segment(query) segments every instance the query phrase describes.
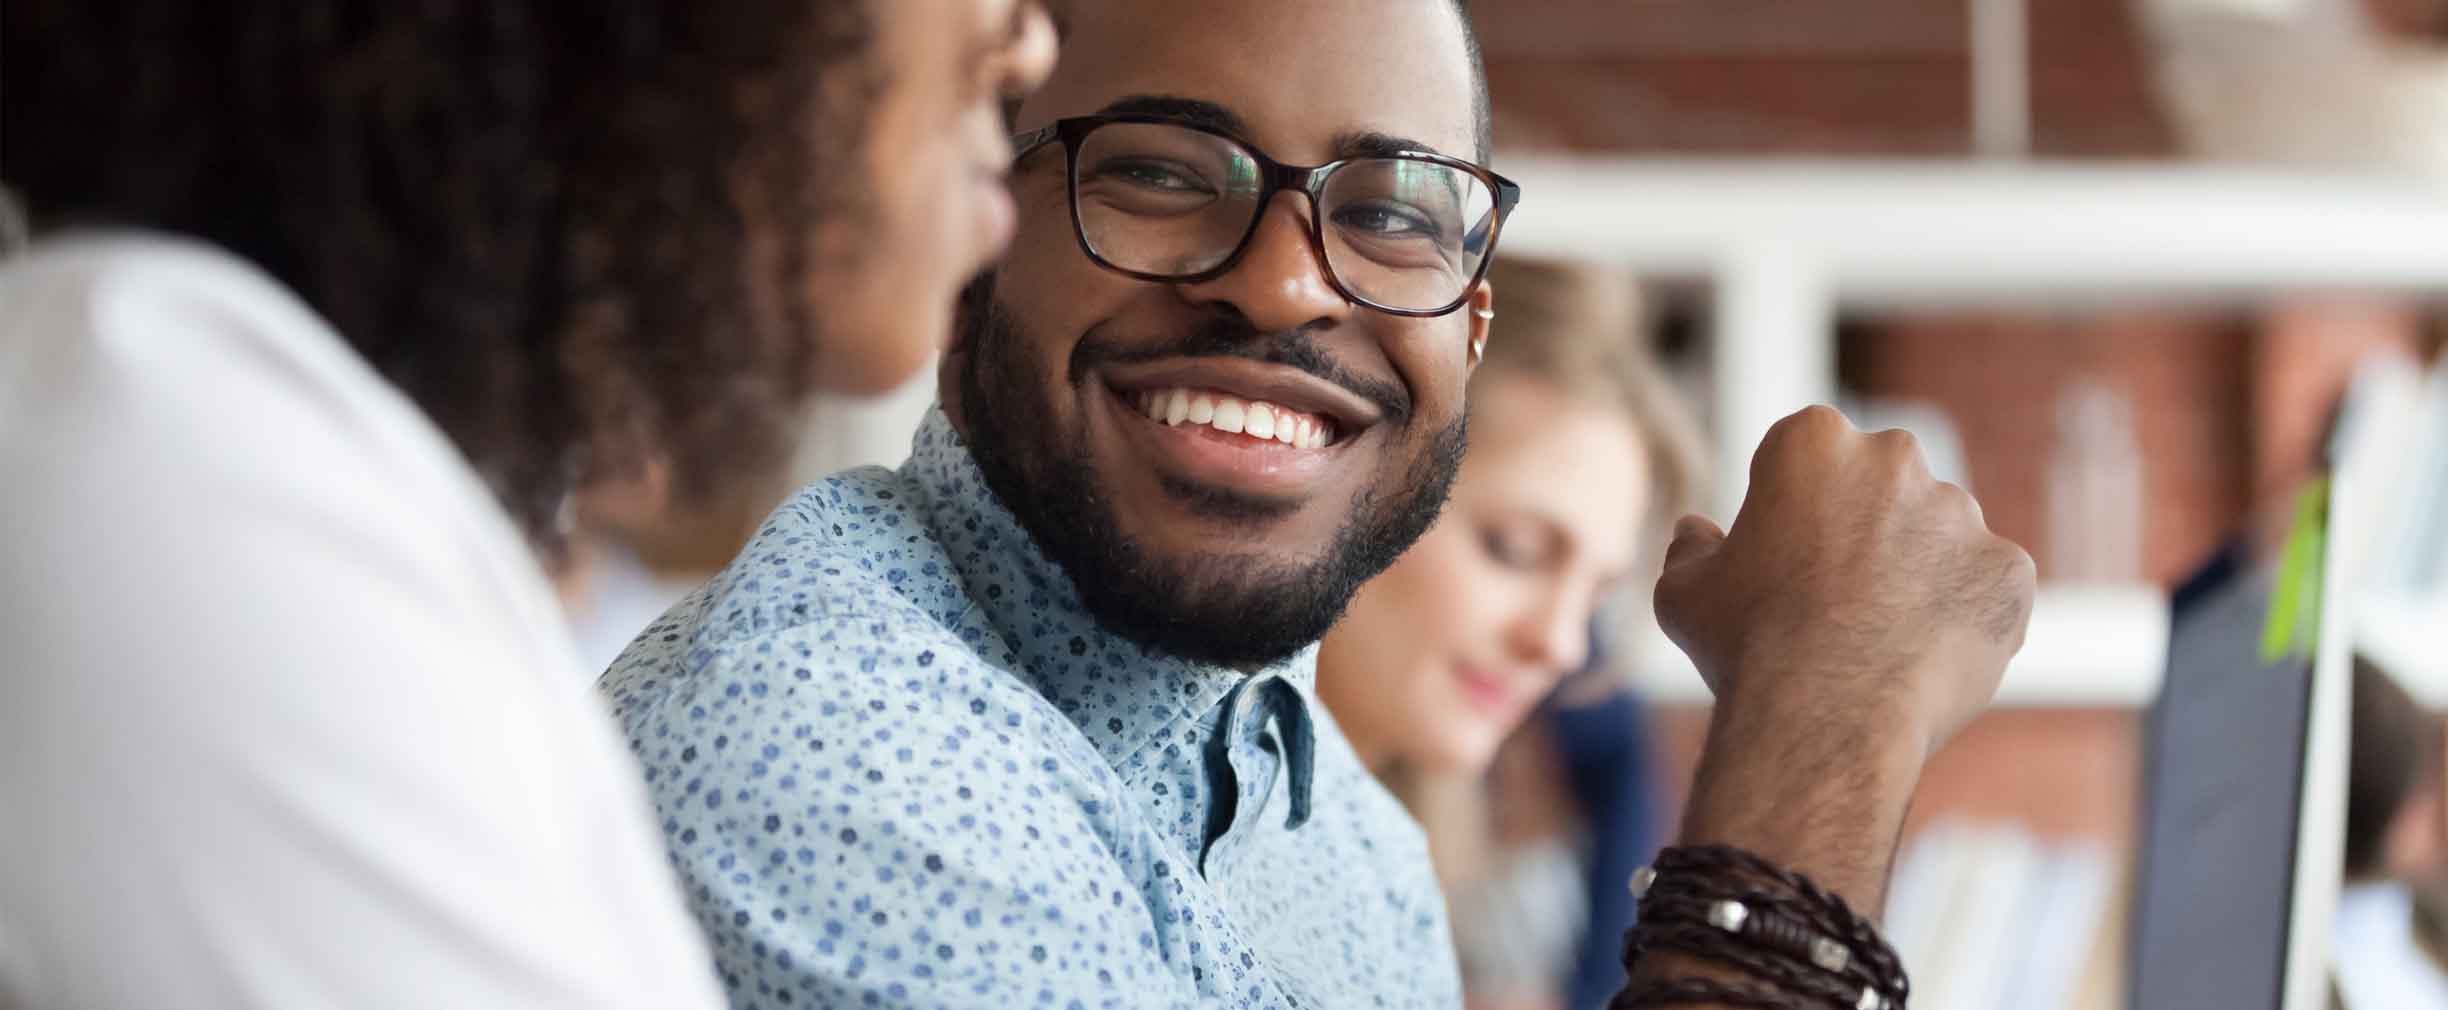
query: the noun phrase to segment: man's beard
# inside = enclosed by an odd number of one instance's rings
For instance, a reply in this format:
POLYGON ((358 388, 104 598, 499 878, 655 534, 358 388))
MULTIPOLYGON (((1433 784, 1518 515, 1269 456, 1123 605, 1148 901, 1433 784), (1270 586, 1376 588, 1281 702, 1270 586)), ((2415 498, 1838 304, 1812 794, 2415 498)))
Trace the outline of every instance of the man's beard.
MULTIPOLYGON (((1068 574, 1086 607, 1102 628, 1150 650, 1201 663, 1251 670, 1282 661, 1324 637, 1361 585, 1385 570, 1432 525, 1441 510, 1464 455, 1466 422, 1460 416, 1425 440, 1400 482, 1356 493, 1347 519, 1319 559, 1284 565, 1228 554, 1159 559, 1123 532, 1112 500, 1101 488, 1087 447, 1044 423, 1048 390, 1033 369, 1015 319, 992 295, 990 278, 979 281, 964 298, 960 343, 968 349, 957 378, 966 439, 989 488, 1049 557, 1068 574)), ((1235 317, 1214 321, 1166 352, 1247 357, 1301 366, 1323 360, 1302 334, 1263 335, 1235 317)), ((1217 518, 1258 521, 1289 511, 1275 501, 1169 479, 1166 489, 1191 510, 1217 518)), ((1076 381, 1082 362, 1074 360, 1070 377, 1076 381)))

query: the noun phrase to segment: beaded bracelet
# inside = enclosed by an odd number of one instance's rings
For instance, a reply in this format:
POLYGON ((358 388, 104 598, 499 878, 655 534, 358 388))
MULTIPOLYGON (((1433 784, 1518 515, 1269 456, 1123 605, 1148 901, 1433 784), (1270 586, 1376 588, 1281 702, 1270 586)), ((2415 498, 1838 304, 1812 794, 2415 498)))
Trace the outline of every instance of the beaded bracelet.
MULTIPOLYGON (((1842 898, 1751 853, 1725 846, 1673 847, 1661 853, 1656 863, 1635 873, 1629 886, 1640 903, 1639 924, 1627 937, 1624 961, 1630 970, 1649 949, 1671 950, 1736 969, 1774 988, 1744 991, 1807 999, 1812 1006, 1858 1010, 1905 1010, 1910 988, 1899 959, 1870 922, 1853 912, 1842 898)), ((1615 1005, 1622 1008, 1662 1005, 1664 990, 1653 984, 1621 993, 1615 1005)), ((1734 1001, 1734 1005, 1797 1008, 1805 1004, 1734 1001)))
POLYGON ((1849 985, 1855 994, 1865 988, 1879 988, 1882 981, 1861 959, 1854 958, 1849 947, 1823 932, 1815 931, 1797 915, 1783 910, 1785 903, 1761 896, 1723 897, 1661 893, 1662 888, 1650 892, 1642 903, 1641 914, 1660 923, 1705 930, 1711 935, 1763 947, 1778 958, 1811 966, 1819 977, 1849 985))
POLYGON ((1825 891, 1804 876, 1786 870, 1754 854, 1731 846, 1679 846, 1661 852, 1654 866, 1654 874, 1665 874, 1679 880, 1721 880, 1730 876, 1763 884, 1795 898, 1793 903, 1813 929, 1844 944, 1887 989, 1891 989, 1899 1005, 1909 989, 1900 960, 1871 921, 1855 913, 1841 896, 1825 891))

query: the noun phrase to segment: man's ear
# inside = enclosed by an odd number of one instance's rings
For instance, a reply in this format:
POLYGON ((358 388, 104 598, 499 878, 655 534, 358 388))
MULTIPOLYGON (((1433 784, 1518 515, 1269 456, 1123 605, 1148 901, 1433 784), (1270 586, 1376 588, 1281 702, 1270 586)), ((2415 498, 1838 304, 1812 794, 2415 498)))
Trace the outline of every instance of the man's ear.
POLYGON ((1463 309, 1469 316, 1466 374, 1473 372, 1482 361, 1494 318, 1493 283, 1483 278, 1471 294, 1463 309))
POLYGON ((965 438, 968 430, 965 422, 960 395, 959 370, 965 366, 965 357, 948 351, 939 359, 937 381, 937 401, 955 430, 965 438))
POLYGON ((962 410, 960 377, 967 366, 978 334, 982 331, 992 295, 993 274, 987 271, 974 279, 962 290, 955 307, 952 330, 938 363, 937 382, 937 399, 957 433, 966 438, 968 430, 962 410))

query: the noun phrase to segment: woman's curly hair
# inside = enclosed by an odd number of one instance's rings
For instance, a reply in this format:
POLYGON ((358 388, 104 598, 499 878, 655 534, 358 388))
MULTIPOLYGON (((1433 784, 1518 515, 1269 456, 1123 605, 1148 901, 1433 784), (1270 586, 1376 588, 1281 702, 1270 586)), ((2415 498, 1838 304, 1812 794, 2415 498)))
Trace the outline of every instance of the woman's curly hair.
POLYGON ((561 553, 559 517, 572 490, 664 458, 682 499, 703 499, 779 461, 810 383, 820 326, 807 297, 809 270, 841 254, 859 219, 864 115, 883 83, 863 0, 772 0, 768 2, 437 0, 418 2, 13 1, 0 50, 0 178, 22 196, 38 229, 130 225, 200 237, 249 258, 298 292, 386 377, 407 392, 471 459, 549 561, 561 553))

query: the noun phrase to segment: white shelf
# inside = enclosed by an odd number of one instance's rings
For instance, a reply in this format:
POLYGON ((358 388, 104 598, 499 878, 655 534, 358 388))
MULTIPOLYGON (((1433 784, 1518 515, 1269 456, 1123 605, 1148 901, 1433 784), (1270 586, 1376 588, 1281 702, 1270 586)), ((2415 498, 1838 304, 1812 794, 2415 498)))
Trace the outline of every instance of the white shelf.
POLYGON ((1502 239, 1507 252, 1619 262, 1649 276, 1705 278, 1718 301, 1713 339, 1714 514, 1722 523, 1734 514, 1746 489, 1751 449, 1775 420, 1808 404, 1832 402, 1836 391, 1833 322, 1843 308, 1935 305, 1973 307, 2171 302, 2252 303, 2274 292, 2317 290, 2448 292, 2448 183, 2411 177, 2178 166, 1874 160, 1840 161, 1526 157, 1503 163, 1528 194, 1502 239))
MULTIPOLYGON (((2012 707, 2146 707, 2156 694, 2166 661, 2168 617, 2166 596, 2155 587, 2054 585, 2041 588, 2024 648, 2009 665, 1994 705, 2012 707)), ((1637 648, 1640 672, 1636 679, 1647 698, 1671 706, 1708 704, 1709 692, 1686 657, 1653 628, 1637 648)))
POLYGON ((1502 163, 1527 194, 1502 238, 1507 252, 1613 260, 1656 275, 1714 276, 1764 251, 1795 261, 1828 298, 1847 305, 1923 304, 1986 305, 2029 301, 2227 298, 2278 289, 2448 290, 2448 181, 2412 177, 2174 165, 1876 160, 1740 160, 1525 156, 1502 163))
MULTIPOLYGON (((1833 322, 1841 310, 1866 307, 2163 304, 2251 305, 2276 293, 2314 291, 2448 292, 2448 180, 2413 175, 2180 165, 1876 160, 1748 160, 1528 157, 1503 162, 1528 195, 1502 240, 1508 252, 1613 261, 1649 275, 1707 279, 1718 300, 1712 352, 1715 516, 1728 522, 1743 499, 1752 449, 1775 419, 1836 394, 1833 322)), ((2012 706, 2142 706, 2153 698, 2164 668, 2169 615, 2156 587, 2044 586, 2025 647, 2009 667, 1997 704, 2012 706)), ((2358 643, 2394 668, 2422 702, 2448 708, 2448 601, 2374 606, 2354 618, 2358 643)), ((1683 656, 1654 631, 1635 650, 1652 696, 1666 702, 1706 702, 1707 692, 1683 656)))
POLYGON ((2368 592, 2356 597, 2349 614, 2354 648, 2392 676, 2420 704, 2435 711, 2448 710, 2448 599, 2412 600, 2368 592))

